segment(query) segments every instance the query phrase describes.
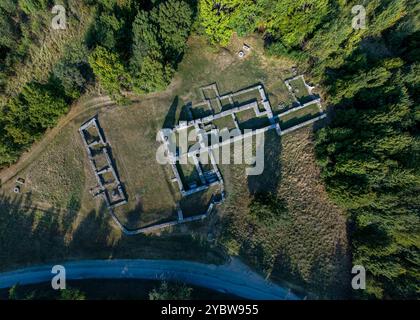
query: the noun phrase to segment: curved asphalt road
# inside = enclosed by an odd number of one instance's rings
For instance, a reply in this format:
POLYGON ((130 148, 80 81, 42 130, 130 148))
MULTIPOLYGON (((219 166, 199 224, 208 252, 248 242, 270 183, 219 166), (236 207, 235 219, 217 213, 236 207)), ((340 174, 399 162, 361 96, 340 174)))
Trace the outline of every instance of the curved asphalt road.
MULTIPOLYGON (((299 298, 287 289, 266 280, 237 259, 233 258, 228 264, 219 266, 194 262, 177 260, 145 260, 141 259, 129 260, 85 260, 61 263, 66 269, 66 280, 99 279, 137 279, 160 280, 175 280, 238 296, 242 298, 260 300, 264 299, 271 300, 295 300, 299 298)), ((51 281, 53 275, 51 271, 53 265, 42 265, 8 272, 0 273, 0 288, 8 288, 18 283, 22 285, 33 284, 51 281)))

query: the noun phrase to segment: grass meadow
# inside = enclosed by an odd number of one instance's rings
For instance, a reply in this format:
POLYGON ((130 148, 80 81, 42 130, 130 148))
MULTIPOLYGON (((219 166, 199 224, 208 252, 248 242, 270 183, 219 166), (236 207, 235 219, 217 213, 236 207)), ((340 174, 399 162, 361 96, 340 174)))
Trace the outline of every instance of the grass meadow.
MULTIPOLYGON (((200 87, 216 82, 221 94, 232 92, 260 83, 264 84, 273 107, 288 103, 290 96, 282 81, 291 76, 292 61, 264 56, 262 40, 252 37, 245 39, 234 38, 229 47, 220 49, 210 46, 200 37, 192 36, 189 41, 189 47, 170 86, 163 92, 133 98, 131 105, 119 106, 106 102, 89 103, 91 97, 83 97, 62 121, 60 128, 48 131, 43 139, 34 146, 15 168, 12 179, 3 182, 0 189, 0 268, 6 269, 27 264, 66 259, 93 258, 165 258, 197 260, 212 263, 222 263, 227 258, 226 253, 240 256, 258 270, 277 280, 292 283, 298 288, 323 296, 344 297, 348 281, 349 262, 346 219, 343 212, 329 201, 315 164, 312 127, 304 128, 280 138, 272 131, 265 136, 265 172, 260 176, 246 177, 244 165, 220 165, 225 182, 227 201, 207 220, 164 230, 156 234, 124 237, 112 222, 101 199, 93 199, 89 192, 96 184, 77 128, 90 117, 97 115, 111 148, 117 169, 128 196, 128 204, 119 208, 117 212, 120 219, 130 227, 138 227, 174 218, 176 203, 181 200, 176 184, 170 181, 172 174, 169 167, 156 163, 155 155, 160 143, 155 140, 159 129, 172 126, 185 116, 185 104, 201 102, 200 87), (249 214, 249 201, 257 192, 268 192, 275 195, 287 208, 287 216, 264 226, 249 214), (21 194, 16 195, 12 192, 17 176, 26 179, 21 194), (242 60, 237 54, 244 42, 251 46, 251 51, 242 60)), ((184 210, 204 209, 203 203, 209 199, 209 194, 201 194, 182 202, 184 210)))

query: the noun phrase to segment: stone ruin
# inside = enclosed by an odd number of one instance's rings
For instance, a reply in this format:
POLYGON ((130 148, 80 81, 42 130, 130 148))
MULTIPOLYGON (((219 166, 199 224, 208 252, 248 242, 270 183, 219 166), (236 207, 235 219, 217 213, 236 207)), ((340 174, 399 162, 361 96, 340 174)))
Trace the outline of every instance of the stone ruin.
POLYGON ((176 183, 183 198, 199 192, 204 191, 214 186, 219 187, 220 193, 212 195, 210 202, 205 213, 185 218, 180 205, 177 203, 177 220, 167 222, 133 230, 127 229, 116 216, 113 209, 127 203, 127 197, 110 156, 110 146, 105 140, 96 117, 91 119, 81 126, 79 130, 88 154, 90 164, 98 182, 98 186, 93 193, 94 196, 102 196, 112 217, 125 235, 132 235, 150 232, 188 222, 203 220, 211 214, 215 206, 225 201, 224 181, 216 162, 213 151, 225 145, 233 143, 251 136, 273 130, 280 136, 313 123, 326 117, 321 104, 321 99, 316 97, 307 103, 301 104, 290 84, 293 80, 302 79, 311 96, 314 87, 309 86, 302 75, 284 81, 294 99, 297 106, 274 116, 268 97, 263 86, 258 85, 232 93, 220 95, 216 84, 212 84, 201 89, 202 102, 188 108, 189 121, 181 121, 173 128, 165 128, 160 131, 160 139, 165 148, 165 152, 173 173, 172 181, 176 183), (280 120, 283 116, 307 107, 315 103, 319 107, 320 115, 284 130, 280 126, 280 120), (211 145, 205 145, 205 135, 219 134, 221 130, 214 125, 213 121, 231 116, 237 130, 241 133, 230 138, 211 145), (182 130, 187 130, 192 127, 197 132, 199 148, 191 148, 184 150, 172 146, 168 135, 172 135, 182 130), (265 126, 245 133, 241 132, 237 114, 247 110, 253 110, 256 117, 267 117, 269 123, 265 126), (183 157, 191 157, 199 179, 199 184, 194 183, 186 184, 181 177, 182 171, 178 165, 183 157), (259 96, 256 100, 237 105, 235 98, 248 94, 253 91, 257 91, 259 96), (209 110, 210 114, 205 116, 194 119, 192 109, 203 106, 209 110), (208 153, 210 161, 210 169, 205 170, 199 158, 201 153, 208 153), (104 156, 107 164, 99 166, 96 158, 98 154, 104 156), (222 101, 228 101, 232 108, 223 111, 222 101), (208 98, 205 94, 206 89, 214 92, 215 98, 208 98), (216 104, 215 108, 212 104, 213 100, 216 104), (106 175, 112 179, 103 177, 106 175))
POLYGON ((127 203, 127 198, 124 190, 110 155, 110 146, 106 141, 99 124, 98 119, 94 117, 82 125, 79 130, 88 156, 89 162, 97 180, 98 184, 93 197, 102 196, 108 209, 111 210, 127 203))

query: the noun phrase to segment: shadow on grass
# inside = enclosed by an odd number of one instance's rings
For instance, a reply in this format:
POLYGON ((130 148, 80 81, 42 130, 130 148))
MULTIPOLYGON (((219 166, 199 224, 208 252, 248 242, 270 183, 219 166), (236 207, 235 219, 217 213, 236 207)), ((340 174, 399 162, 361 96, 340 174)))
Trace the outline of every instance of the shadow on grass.
POLYGON ((176 122, 177 112, 179 102, 179 98, 180 97, 176 96, 170 106, 167 114, 165 117, 164 122, 162 126, 162 128, 172 128, 175 126, 176 122))
POLYGON ((280 157, 282 148, 281 145, 281 138, 273 130, 265 133, 264 150, 263 148, 264 156, 264 170, 261 175, 248 176, 247 181, 250 194, 254 195, 258 193, 276 193, 280 182, 281 176, 281 166, 280 157))
POLYGON ((351 287, 350 270, 346 270, 349 264, 347 260, 348 254, 344 251, 340 244, 337 244, 334 254, 326 259, 326 256, 320 256, 311 261, 311 265, 308 277, 305 277, 300 273, 295 263, 292 262, 290 254, 280 252, 276 256, 271 277, 279 282, 292 283, 293 290, 297 293, 310 299, 348 299, 351 295, 350 291, 351 287))
POLYGON ((92 210, 85 215, 73 214, 66 216, 66 210, 51 208, 46 210, 38 208, 33 202, 30 195, 24 195, 14 198, 0 193, 0 270, 9 270, 37 264, 53 264, 72 259, 142 258, 149 259, 182 259, 219 264, 224 262, 226 258, 220 251, 198 237, 180 234, 171 234, 169 230, 163 230, 161 235, 149 235, 123 236, 103 204, 99 210, 92 210))
POLYGON ((0 268, 2 269, 8 266, 15 266, 19 265, 24 266, 34 261, 40 262, 44 262, 48 260, 53 256, 59 259, 65 257, 67 250, 64 241, 64 230, 59 226, 65 221, 70 222, 68 217, 63 218, 59 211, 53 208, 49 209, 39 209, 32 205, 31 195, 23 196, 12 198, 0 193, 0 268))

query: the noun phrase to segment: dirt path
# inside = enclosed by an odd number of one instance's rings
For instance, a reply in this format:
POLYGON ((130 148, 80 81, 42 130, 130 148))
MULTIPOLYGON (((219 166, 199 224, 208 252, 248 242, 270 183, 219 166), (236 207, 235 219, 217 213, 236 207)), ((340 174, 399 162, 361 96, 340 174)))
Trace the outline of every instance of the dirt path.
MULTIPOLYGON (((54 139, 64 127, 77 117, 92 110, 111 106, 116 104, 109 96, 98 96, 85 100, 83 97, 73 105, 67 115, 60 119, 57 125, 53 128, 47 131, 40 140, 36 142, 30 147, 28 151, 24 152, 16 163, 0 171, 0 185, 5 183, 18 176, 19 173, 28 167, 31 162, 37 158, 40 154, 54 139)), ((175 89, 180 86, 182 81, 179 77, 175 76, 166 90, 161 92, 151 93, 143 97, 139 97, 129 92, 123 93, 130 99, 131 103, 136 103, 172 94, 175 89)))

